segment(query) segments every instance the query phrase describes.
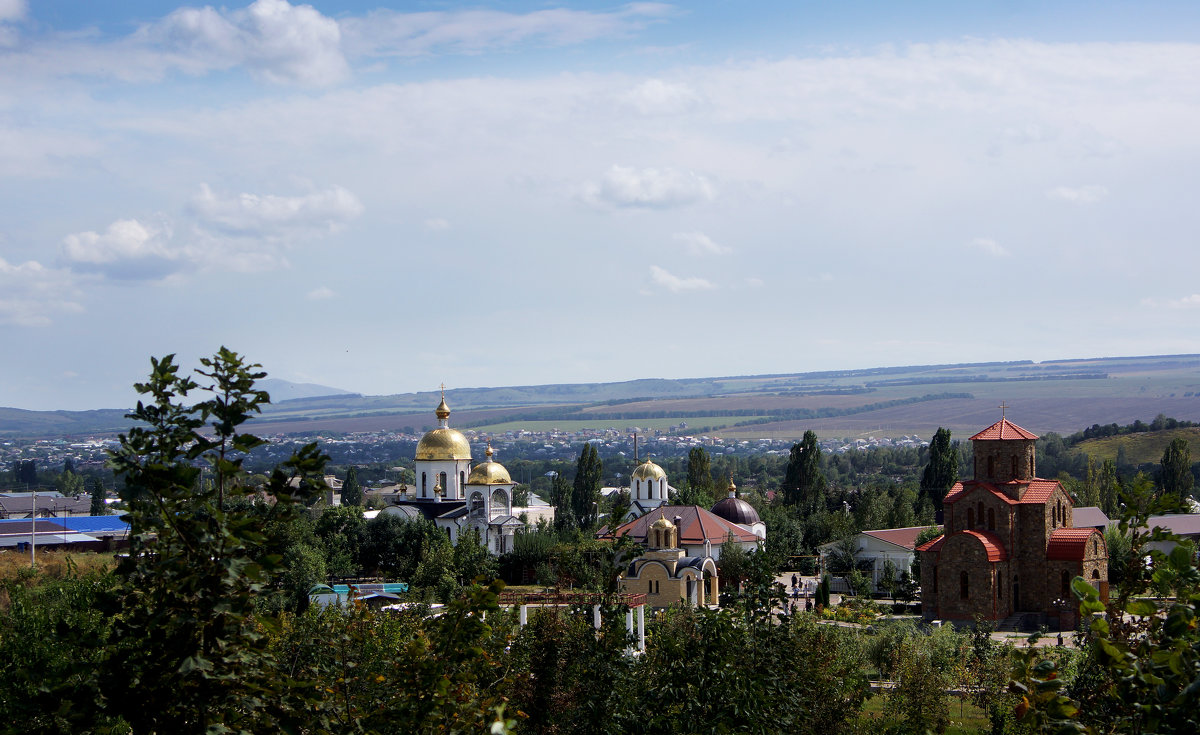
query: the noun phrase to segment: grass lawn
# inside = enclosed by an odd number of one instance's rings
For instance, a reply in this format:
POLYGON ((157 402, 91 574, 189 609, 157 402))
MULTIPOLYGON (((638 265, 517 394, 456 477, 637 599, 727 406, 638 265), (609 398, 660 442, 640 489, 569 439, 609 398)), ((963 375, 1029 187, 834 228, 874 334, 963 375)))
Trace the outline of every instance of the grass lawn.
MULTIPOLYGON (((989 732, 989 723, 984 713, 970 702, 951 696, 947 696, 950 718, 950 724, 946 731, 950 735, 976 735, 989 732)), ((877 729, 882 730, 890 720, 884 713, 886 700, 884 694, 876 694, 866 701, 859 716, 861 722, 870 726, 862 729, 869 731, 877 729)))

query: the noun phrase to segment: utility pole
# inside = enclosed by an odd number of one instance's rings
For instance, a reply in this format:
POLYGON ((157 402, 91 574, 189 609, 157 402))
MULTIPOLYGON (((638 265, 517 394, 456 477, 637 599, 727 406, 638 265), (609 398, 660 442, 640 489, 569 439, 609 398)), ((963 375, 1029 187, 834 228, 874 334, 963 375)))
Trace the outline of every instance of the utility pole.
POLYGON ((30 540, 31 564, 31 568, 36 567, 35 552, 36 554, 36 519, 37 511, 36 506, 37 494, 35 488, 32 494, 31 529, 30 540))

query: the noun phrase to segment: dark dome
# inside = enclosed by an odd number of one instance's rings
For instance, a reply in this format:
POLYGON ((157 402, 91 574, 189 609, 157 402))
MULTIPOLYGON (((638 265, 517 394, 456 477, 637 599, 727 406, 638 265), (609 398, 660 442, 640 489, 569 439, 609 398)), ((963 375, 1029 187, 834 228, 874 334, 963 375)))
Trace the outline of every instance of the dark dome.
POLYGON ((717 502, 711 509, 712 513, 732 523, 743 525, 750 525, 760 522, 759 513, 747 502, 737 497, 728 497, 717 502))

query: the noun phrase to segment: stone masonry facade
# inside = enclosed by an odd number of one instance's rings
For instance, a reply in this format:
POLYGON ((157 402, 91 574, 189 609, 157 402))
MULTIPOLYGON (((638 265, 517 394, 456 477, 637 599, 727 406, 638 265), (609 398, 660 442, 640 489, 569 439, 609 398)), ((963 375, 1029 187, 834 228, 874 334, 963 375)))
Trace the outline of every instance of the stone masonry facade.
POLYGON ((1073 500, 1058 482, 1036 478, 1034 446, 1037 437, 1004 419, 971 438, 975 457, 975 479, 955 484, 944 499, 944 534, 920 547, 923 616, 927 619, 972 620, 977 617, 998 621, 1017 613, 1037 613, 1057 619, 1065 627, 1073 627, 1077 613, 1069 581, 1080 575, 1103 592, 1107 592, 1107 552, 1102 534, 1094 529, 1077 529, 1072 526, 1073 500))

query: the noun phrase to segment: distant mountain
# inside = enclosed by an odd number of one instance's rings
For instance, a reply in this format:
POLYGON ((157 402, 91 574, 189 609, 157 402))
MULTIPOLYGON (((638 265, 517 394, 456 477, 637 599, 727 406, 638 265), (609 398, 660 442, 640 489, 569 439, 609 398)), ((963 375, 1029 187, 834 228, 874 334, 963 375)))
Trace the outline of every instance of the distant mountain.
POLYGON ((336 396, 354 396, 359 394, 337 388, 310 383, 298 383, 276 378, 267 378, 258 382, 258 387, 269 392, 273 403, 292 400, 336 396))
MULTIPOLYGON (((445 391, 458 427, 501 431, 538 422, 550 426, 637 426, 652 418, 666 427, 686 421, 692 431, 739 439, 799 437, 806 429, 837 436, 872 433, 929 435, 940 425, 960 435, 990 424, 1005 403, 1013 420, 1031 430, 1069 434, 1092 425, 1152 420, 1159 413, 1182 420, 1200 421, 1200 354, 911 366, 800 373, 677 379, 642 379, 623 382, 457 389, 445 391)), ((437 391, 368 397, 331 387, 268 378, 260 383, 273 400, 254 421, 264 431, 290 432, 398 430, 432 426, 437 391)), ((113 433, 129 428, 125 409, 41 412, 0 407, 0 437, 44 437, 113 433)))

